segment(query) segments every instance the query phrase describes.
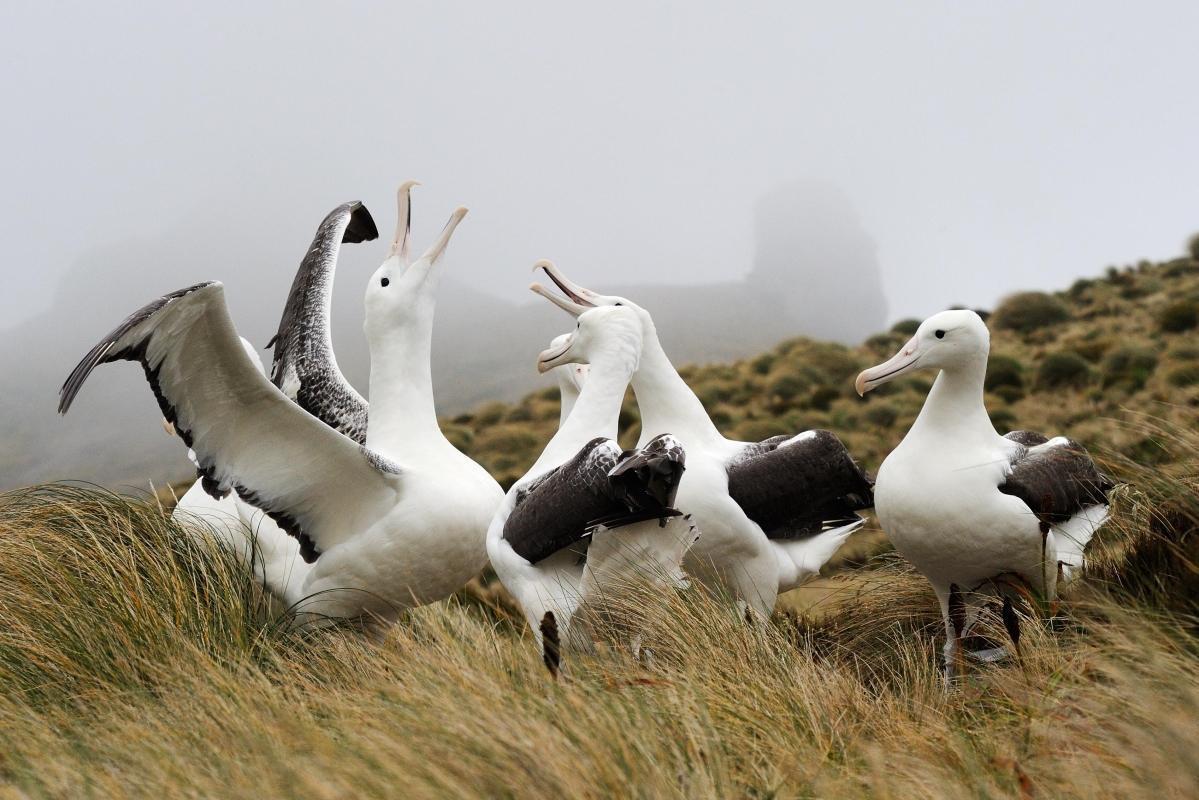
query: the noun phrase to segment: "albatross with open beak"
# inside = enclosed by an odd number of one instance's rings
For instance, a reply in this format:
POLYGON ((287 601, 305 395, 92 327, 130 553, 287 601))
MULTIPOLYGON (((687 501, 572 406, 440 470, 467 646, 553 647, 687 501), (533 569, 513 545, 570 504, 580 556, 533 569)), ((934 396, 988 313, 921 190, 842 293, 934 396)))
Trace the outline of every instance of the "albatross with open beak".
POLYGON ((1098 470, 1082 446, 1064 437, 1050 438, 1024 430, 998 435, 984 407, 983 389, 989 350, 989 331, 980 317, 970 310, 941 311, 921 324, 915 335, 890 360, 861 372, 854 383, 859 395, 918 369, 939 372, 920 414, 899 446, 888 455, 878 472, 875 490, 876 514, 897 551, 927 577, 939 598, 946 626, 945 664, 948 675, 957 659, 960 639, 970 631, 978 609, 965 607, 966 597, 987 589, 1000 575, 1015 574, 1047 599, 1077 576, 1083 564, 1083 549, 1106 518, 1112 482, 1098 470))
POLYGON ((205 282, 168 294, 132 314, 86 355, 60 390, 60 413, 66 413, 89 374, 99 364, 119 360, 140 361, 166 419, 194 452, 208 491, 219 496, 235 491, 241 499, 265 512, 299 542, 301 558, 312 566, 302 582, 290 581, 285 600, 313 618, 358 618, 385 625, 405 608, 442 599, 463 585, 486 564, 486 529, 503 493, 484 469, 457 450, 440 432, 432 398, 430 350, 439 262, 466 209, 456 209, 434 246, 413 262, 408 259, 409 218, 404 190, 392 252, 374 274, 366 291, 364 327, 371 353, 370 408, 364 445, 304 410, 263 376, 245 353, 228 312, 221 283, 205 282))
POLYGON ((601 295, 571 282, 547 260, 537 264, 565 296, 559 296, 537 283, 529 288, 577 318, 599 307, 627 307, 641 323, 643 341, 641 357, 631 381, 641 413, 641 444, 668 432, 687 445, 688 477, 679 491, 678 508, 692 516, 702 536, 687 555, 687 572, 734 596, 764 618, 770 615, 778 593, 798 586, 815 575, 850 534, 864 523, 856 512, 872 506, 871 483, 835 435, 827 431, 814 430, 754 443, 726 439, 715 427, 699 399, 678 374, 661 346, 651 314, 625 297, 601 295))
MULTIPOLYGON (((641 324, 631 309, 602 308, 580 315, 575 333, 560 338, 538 358, 538 369, 543 373, 576 363, 588 363, 591 369, 571 412, 529 471, 513 485, 493 518, 488 534, 488 553, 499 578, 518 601, 539 641, 550 630, 564 643, 585 649, 591 644, 575 623, 577 612, 606 587, 613 590, 623 581, 682 581, 681 561, 696 535, 693 525, 672 506, 686 467, 683 447, 669 434, 656 437, 637 450, 624 452, 616 442, 619 412, 629 380, 637 366, 641 350, 641 324)), ((544 641, 547 664, 554 655, 558 642, 544 641)))

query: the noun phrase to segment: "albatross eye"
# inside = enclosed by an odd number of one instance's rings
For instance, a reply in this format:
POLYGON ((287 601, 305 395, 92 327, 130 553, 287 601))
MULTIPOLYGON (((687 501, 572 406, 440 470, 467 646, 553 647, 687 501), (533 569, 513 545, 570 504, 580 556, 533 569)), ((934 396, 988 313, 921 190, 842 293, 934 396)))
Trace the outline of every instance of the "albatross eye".
POLYGON ((617 302, 613 305, 617 306, 621 306, 624 305, 620 302, 617 302))
POLYGON ((382 287, 386 287, 390 284, 389 278, 385 277, 383 277, 380 282, 382 287))
POLYGON ((942 339, 946 336, 946 331, 938 329, 940 330, 936 330, 934 334, 937 339, 942 339))

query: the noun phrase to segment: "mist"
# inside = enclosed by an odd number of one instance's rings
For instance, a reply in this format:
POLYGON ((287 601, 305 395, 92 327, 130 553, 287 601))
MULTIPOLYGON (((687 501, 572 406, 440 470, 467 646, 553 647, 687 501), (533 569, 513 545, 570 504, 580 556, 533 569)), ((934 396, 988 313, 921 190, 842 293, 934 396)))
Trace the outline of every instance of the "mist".
MULTIPOLYGON (((186 8, 119 3, 8 6, 1 32, 5 183, 0 218, 6 253, 0 311, 3 368, 1 484, 63 478, 142 480, 185 465, 178 442, 162 436, 153 399, 133 364, 99 370, 66 421, 53 415, 56 388, 78 358, 125 315, 163 292, 207 278, 224 281, 239 330, 260 346, 274 329, 292 276, 322 215, 346 199, 366 201, 386 239, 393 223, 395 186, 408 177, 423 181, 414 194, 415 245, 426 244, 458 203, 472 208, 450 248, 439 304, 435 365, 439 410, 451 412, 540 386, 531 360, 568 321, 526 293, 533 261, 547 256, 584 285, 628 294, 654 311, 670 353, 682 362, 748 356, 788 335, 808 335, 854 342, 902 317, 922 316, 955 303, 987 308, 1013 289, 1060 287, 1106 266, 1171 255, 1199 225, 1199 161, 1193 156, 1199 109, 1192 100, 1199 10, 1191 3, 1012 3, 971 9, 950 3, 834 7, 812 4, 605 4, 603 13, 553 4, 210 4, 186 8)), ((346 245, 338 275, 335 342, 350 379, 365 387, 360 302, 366 278, 385 255, 386 244, 346 245)))

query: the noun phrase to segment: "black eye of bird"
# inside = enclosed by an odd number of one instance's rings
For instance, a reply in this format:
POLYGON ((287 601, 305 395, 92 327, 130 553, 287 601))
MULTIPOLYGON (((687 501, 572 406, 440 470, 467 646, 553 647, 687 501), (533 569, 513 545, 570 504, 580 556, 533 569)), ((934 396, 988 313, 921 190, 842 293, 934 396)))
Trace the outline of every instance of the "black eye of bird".
POLYGON ((617 306, 621 306, 624 305, 620 302, 617 302, 613 305, 617 306))
POLYGON ((386 287, 390 284, 389 278, 385 277, 384 276, 381 280, 381 285, 382 287, 386 287))
POLYGON ((939 339, 943 339, 946 335, 946 331, 942 330, 936 330, 934 335, 939 339))

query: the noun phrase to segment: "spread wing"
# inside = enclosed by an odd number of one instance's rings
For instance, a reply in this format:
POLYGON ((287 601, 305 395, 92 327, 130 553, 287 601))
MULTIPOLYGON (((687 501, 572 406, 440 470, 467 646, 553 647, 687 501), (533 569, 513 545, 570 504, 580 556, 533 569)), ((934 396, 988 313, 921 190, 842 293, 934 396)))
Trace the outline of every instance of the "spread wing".
POLYGON ((830 431, 816 430, 802 433, 794 437, 775 437, 764 442, 748 445, 727 466, 730 495, 753 521, 759 524, 770 539, 797 539, 814 535, 832 526, 838 526, 858 518, 856 512, 873 506, 873 481, 856 463, 840 440, 830 431))
POLYGON ((328 425, 361 444, 365 443, 368 403, 344 377, 338 366, 332 346, 330 317, 335 270, 341 244, 373 240, 379 236, 374 221, 363 203, 351 202, 334 209, 322 222, 296 274, 277 332, 268 345, 274 348, 271 381, 302 408, 328 425))
POLYGON ((261 374, 247 355, 231 321, 220 282, 206 282, 171 293, 138 310, 90 350, 60 389, 59 413, 66 413, 90 372, 99 364, 120 360, 140 361, 165 418, 194 452, 207 492, 219 497, 234 489, 243 499, 267 513, 301 542, 301 552, 307 562, 372 524, 392 509, 403 482, 399 467, 335 431, 293 403, 261 374))
POLYGON ((1028 431, 1015 431, 1004 436, 1021 446, 1012 454, 1009 473, 999 488, 1000 492, 1020 498, 1035 514, 1046 533, 1050 526, 1059 525, 1090 506, 1107 504, 1107 495, 1116 484, 1099 470, 1085 449, 1077 443, 1064 437, 1052 439, 1028 431))

